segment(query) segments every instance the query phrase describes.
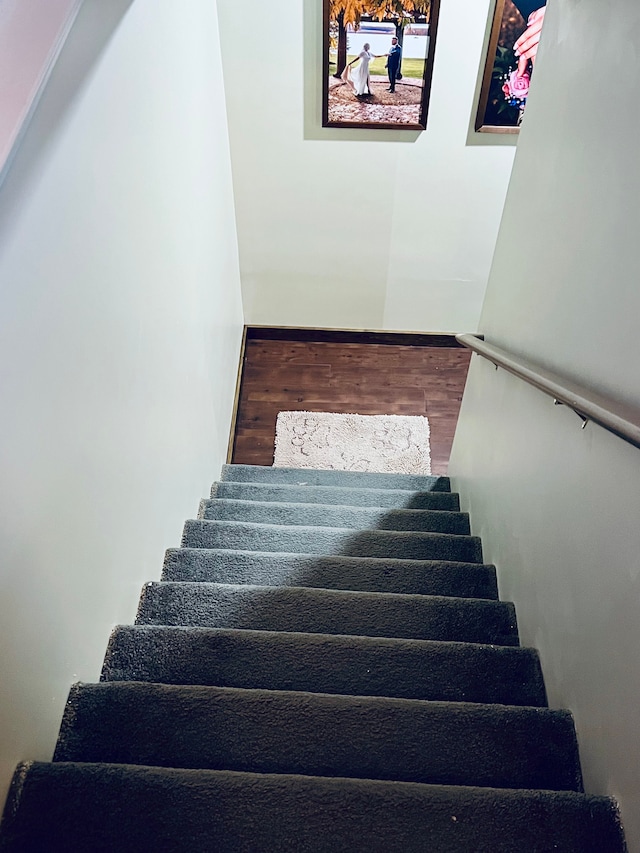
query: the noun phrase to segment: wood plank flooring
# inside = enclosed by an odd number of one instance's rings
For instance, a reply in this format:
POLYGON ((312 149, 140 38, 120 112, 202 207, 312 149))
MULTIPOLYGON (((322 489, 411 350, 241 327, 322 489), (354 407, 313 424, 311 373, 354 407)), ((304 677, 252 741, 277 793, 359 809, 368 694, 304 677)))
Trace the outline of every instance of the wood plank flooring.
POLYGON ((233 463, 272 465, 277 412, 288 410, 306 410, 369 415, 382 414, 427 415, 431 428, 432 471, 436 474, 446 473, 470 358, 469 350, 454 346, 414 346, 362 343, 343 343, 248 339, 246 347, 232 458, 233 463))

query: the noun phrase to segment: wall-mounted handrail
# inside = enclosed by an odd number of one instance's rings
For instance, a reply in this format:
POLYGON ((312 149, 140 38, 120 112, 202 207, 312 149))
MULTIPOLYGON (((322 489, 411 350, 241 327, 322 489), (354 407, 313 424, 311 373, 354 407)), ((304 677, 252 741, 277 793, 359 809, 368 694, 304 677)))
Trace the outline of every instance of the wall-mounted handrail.
POLYGON ((584 386, 567 379, 509 351, 488 343, 473 334, 461 334, 456 336, 458 342, 499 367, 516 376, 551 397, 556 405, 565 405, 573 410, 581 419, 583 428, 590 422, 595 423, 635 446, 640 448, 640 409, 593 391, 584 386))

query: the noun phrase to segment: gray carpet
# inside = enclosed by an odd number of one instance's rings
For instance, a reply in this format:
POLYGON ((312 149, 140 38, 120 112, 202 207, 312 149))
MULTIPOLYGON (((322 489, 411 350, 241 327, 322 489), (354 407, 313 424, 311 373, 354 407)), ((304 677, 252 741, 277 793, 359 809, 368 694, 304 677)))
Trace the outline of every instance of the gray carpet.
POLYGON ((277 586, 306 586, 320 588, 494 599, 498 597, 495 566, 449 561, 435 561, 388 559, 247 551, 226 549, 171 548, 166 552, 162 577, 162 581, 184 581, 259 584, 277 586))
POLYGON ((304 485, 349 488, 368 488, 426 492, 433 491, 450 492, 450 482, 448 477, 428 475, 387 474, 351 471, 320 470, 289 468, 274 468, 246 465, 224 465, 221 476, 222 481, 261 483, 273 485, 304 485))
POLYGON ((318 486, 308 485, 302 486, 272 483, 243 482, 222 481, 213 484, 211 491, 211 499, 225 499, 284 502, 315 503, 327 506, 336 505, 354 507, 380 507, 394 509, 425 509, 458 511, 460 507, 458 495, 445 491, 421 491, 378 488, 366 488, 331 486, 318 486))
POLYGON ((389 530, 353 530, 320 526, 282 525, 262 524, 240 521, 210 521, 193 519, 185 523, 182 541, 183 546, 189 548, 217 548, 224 547, 240 550, 251 550, 318 554, 426 560, 431 559, 450 560, 466 562, 482 562, 482 553, 479 539, 472 536, 432 533, 423 533, 389 530))
POLYGON ((460 512, 425 509, 394 509, 324 505, 288 502, 217 499, 202 502, 200 517, 204 519, 240 521, 281 525, 317 526, 362 529, 376 528, 382 530, 450 533, 468 535, 470 531, 468 515, 460 512))
POLYGON ((4 850, 19 853, 135 853, 140 850, 158 853, 324 853, 543 853, 617 853, 624 850, 622 834, 611 800, 574 793, 456 786, 432 786, 414 783, 223 771, 184 770, 87 763, 37 764, 19 769, 12 799, 19 795, 20 809, 8 811, 3 831, 4 850))
POLYGON ((483 563, 481 547, 445 478, 227 466, 199 515, 185 524, 182 547, 167 551, 161 581, 144 586, 135 625, 116 627, 109 642, 100 683, 72 686, 53 762, 19 765, 0 829, 0 850, 9 853, 135 851, 249 853, 544 853, 621 853, 626 849, 614 801, 584 794, 574 724, 568 711, 549 710, 537 651, 519 646, 514 606, 498 601, 495 568, 483 563))
POLYGON ((199 583, 162 583, 147 584, 143 590, 136 623, 143 624, 238 628, 287 632, 340 634, 458 641, 504 645, 518 645, 518 637, 514 607, 509 603, 473 599, 305 588, 199 583))
POLYGON ((368 697, 194 686, 190 687, 130 682, 76 685, 71 692, 54 760, 102 762, 203 769, 230 769, 239 771, 387 779, 443 784, 581 791, 580 769, 572 717, 566 712, 538 708, 462 703, 429 702, 381 697, 368 697), (458 738, 451 738, 451 728, 458 730, 458 738))
POLYGON ((179 684, 208 685, 442 700, 545 706, 547 702, 537 651, 525 648, 463 643, 284 632, 154 626, 122 626, 115 629, 109 642, 102 675, 104 680, 127 680, 179 684))

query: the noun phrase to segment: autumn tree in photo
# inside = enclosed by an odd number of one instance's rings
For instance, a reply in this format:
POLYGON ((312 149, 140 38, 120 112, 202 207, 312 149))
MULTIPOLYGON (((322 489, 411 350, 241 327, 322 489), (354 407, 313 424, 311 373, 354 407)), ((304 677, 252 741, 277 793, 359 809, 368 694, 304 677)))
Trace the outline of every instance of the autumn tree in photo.
POLYGON ((337 67, 334 76, 339 79, 347 63, 347 30, 348 26, 358 29, 363 18, 376 20, 393 22, 396 27, 396 36, 401 45, 404 28, 407 24, 429 17, 431 5, 431 0, 330 0, 330 20, 336 25, 335 41, 337 49, 337 67))
POLYGON ((330 19, 336 22, 337 28, 337 67, 334 76, 339 79, 347 63, 347 27, 351 24, 356 30, 359 26, 362 16, 366 15, 370 4, 368 0, 330 0, 330 19))
POLYGON ((369 15, 379 21, 385 20, 394 22, 396 26, 396 36, 400 44, 402 44, 404 29, 407 24, 424 19, 428 20, 431 7, 431 0, 369 0, 368 5, 370 10, 369 15))

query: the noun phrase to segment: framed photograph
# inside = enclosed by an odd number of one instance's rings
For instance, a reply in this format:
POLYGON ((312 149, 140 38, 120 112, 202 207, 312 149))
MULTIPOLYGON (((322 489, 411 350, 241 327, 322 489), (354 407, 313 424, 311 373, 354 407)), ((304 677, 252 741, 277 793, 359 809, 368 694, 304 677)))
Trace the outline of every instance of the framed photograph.
POLYGON ((484 69, 483 80, 474 130, 481 132, 508 133, 518 133, 524 114, 546 7, 546 0, 496 0, 484 69))
POLYGON ((323 95, 323 127, 424 130, 426 126, 438 20, 439 0, 324 0, 323 95))

